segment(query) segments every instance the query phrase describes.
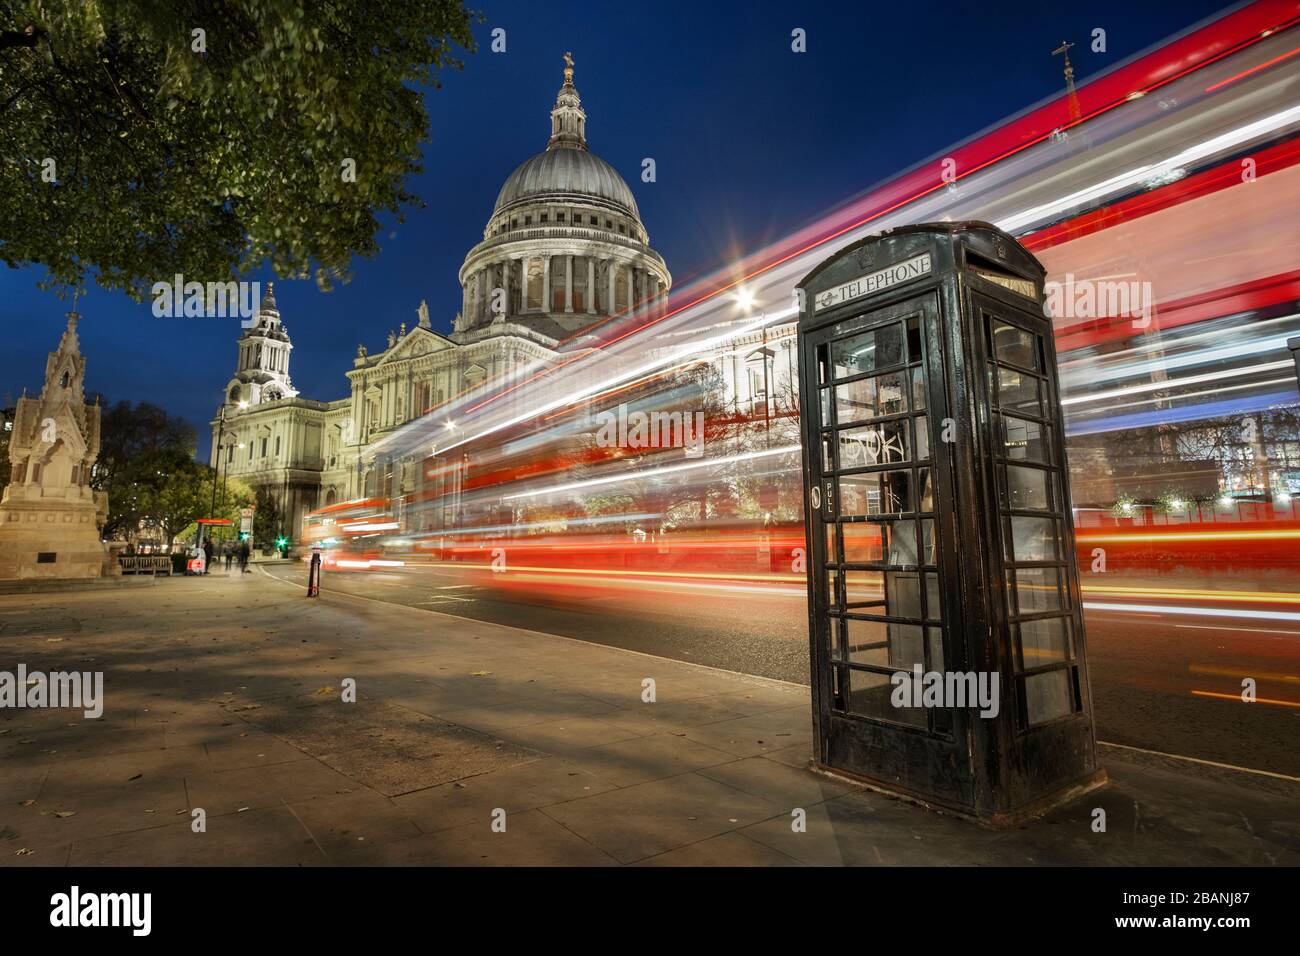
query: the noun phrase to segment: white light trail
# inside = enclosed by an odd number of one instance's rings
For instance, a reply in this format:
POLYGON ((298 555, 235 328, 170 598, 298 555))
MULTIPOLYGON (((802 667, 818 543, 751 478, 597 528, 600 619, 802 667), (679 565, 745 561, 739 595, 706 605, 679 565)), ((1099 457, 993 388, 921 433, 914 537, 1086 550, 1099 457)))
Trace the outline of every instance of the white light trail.
POLYGON ((1062 407, 1104 400, 1111 398, 1171 388, 1181 385, 1191 385, 1209 381, 1220 381, 1252 374, 1294 368, 1294 363, 1292 359, 1235 369, 1224 370, 1192 376, 1179 377, 1093 393, 1061 400, 1062 407))
POLYGON ((1165 357, 1090 370, 1093 379, 1099 374, 1108 379, 1112 379, 1155 371, 1168 371, 1223 360, 1255 355, 1274 350, 1284 352, 1287 348, 1288 336, 1284 335, 1274 338, 1256 339, 1230 346, 1207 350, 1198 350, 1172 357, 1165 357))
POLYGON ((687 343, 670 355, 661 357, 634 369, 617 374, 604 381, 545 403, 528 412, 484 428, 440 449, 444 453, 462 445, 528 420, 555 409, 569 405, 625 382, 677 363, 690 354, 706 351, 764 326, 785 320, 797 314, 797 309, 792 306, 777 313, 764 315, 729 332, 711 339, 687 343))
MULTIPOLYGON (((504 524, 499 525, 442 530, 424 533, 422 537, 435 539, 466 534, 476 535, 499 532, 517 532, 535 529, 545 529, 554 527, 557 521, 538 521, 538 522, 504 524)), ((566 518, 563 522, 566 528, 618 523, 630 521, 646 521, 664 517, 661 513, 644 512, 592 517, 582 519, 566 518)))
POLYGON ((778 448, 707 459, 686 464, 664 466, 643 471, 629 472, 605 478, 591 479, 538 489, 505 496, 501 500, 506 501, 640 479, 681 472, 723 464, 755 459, 782 454, 799 453, 802 447, 796 444, 778 448))
POLYGON ((1157 176, 1167 175, 1180 167, 1191 165, 1216 153, 1229 149, 1276 130, 1300 119, 1300 106, 1294 106, 1204 141, 1159 162, 1138 167, 1055 200, 1000 219, 996 224, 1008 232, 1017 233, 1033 223, 1047 220, 1085 204, 1091 204, 1112 194, 1134 188, 1157 176))
POLYGON ((1083 608, 1091 610, 1148 613, 1176 615, 1200 616, 1265 620, 1300 621, 1300 613, 1275 611, 1243 610, 1211 608, 1178 607, 1158 605, 1116 604, 1089 602, 1084 601, 1083 608))
POLYGON ((1115 411, 1121 409, 1155 404, 1177 400, 1182 401, 1195 398, 1211 396, 1218 396, 1228 392, 1262 388, 1282 384, 1291 385, 1295 383, 1295 379, 1289 376, 1282 378, 1270 379, 1256 382, 1188 393, 1179 393, 1168 396, 1131 402, 1120 403, 1108 406, 1107 411, 1115 411))

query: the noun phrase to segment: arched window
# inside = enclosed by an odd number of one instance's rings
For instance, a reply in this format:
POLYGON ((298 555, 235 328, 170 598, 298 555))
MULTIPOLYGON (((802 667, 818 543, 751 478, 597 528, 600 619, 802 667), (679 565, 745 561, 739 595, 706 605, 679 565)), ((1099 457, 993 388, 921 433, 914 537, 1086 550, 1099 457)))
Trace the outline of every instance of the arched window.
POLYGON ((70 385, 70 373, 65 370, 60 380, 60 388, 67 389, 70 385))
POLYGON ((240 398, 240 389, 238 385, 231 387, 229 397, 231 402, 234 403, 238 402, 240 398))

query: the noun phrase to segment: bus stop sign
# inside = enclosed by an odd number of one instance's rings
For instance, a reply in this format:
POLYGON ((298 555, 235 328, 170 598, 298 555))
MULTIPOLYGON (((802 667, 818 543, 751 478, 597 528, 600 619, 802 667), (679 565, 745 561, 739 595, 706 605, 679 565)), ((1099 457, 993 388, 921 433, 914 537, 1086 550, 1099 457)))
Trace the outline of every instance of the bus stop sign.
POLYGON ((1096 751, 1052 326, 1044 311, 1044 268, 1010 236, 985 222, 907 226, 851 244, 820 264, 800 284, 799 362, 814 724, 815 765, 997 826, 1014 823, 1105 782, 1096 751))

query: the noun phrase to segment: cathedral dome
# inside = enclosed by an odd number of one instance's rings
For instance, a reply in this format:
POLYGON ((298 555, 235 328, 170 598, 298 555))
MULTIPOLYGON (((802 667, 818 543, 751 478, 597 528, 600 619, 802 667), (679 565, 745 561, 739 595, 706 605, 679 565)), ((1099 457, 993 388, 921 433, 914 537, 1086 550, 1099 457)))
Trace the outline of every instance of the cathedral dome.
POLYGON ((566 52, 564 78, 550 114, 550 136, 545 149, 516 167, 501 187, 480 241, 467 255, 460 271, 463 307, 454 324, 453 340, 461 345, 497 335, 526 333, 548 348, 569 340, 607 318, 658 304, 671 285, 671 277, 662 257, 651 246, 630 186, 613 166, 590 151, 586 137, 586 114, 573 81, 573 58, 566 52))
POLYGON ((633 194, 625 181, 611 165, 585 148, 566 147, 549 149, 525 161, 507 178, 498 195, 492 215, 508 211, 511 207, 538 201, 574 202, 583 201, 612 206, 617 212, 636 219, 640 218, 633 194))

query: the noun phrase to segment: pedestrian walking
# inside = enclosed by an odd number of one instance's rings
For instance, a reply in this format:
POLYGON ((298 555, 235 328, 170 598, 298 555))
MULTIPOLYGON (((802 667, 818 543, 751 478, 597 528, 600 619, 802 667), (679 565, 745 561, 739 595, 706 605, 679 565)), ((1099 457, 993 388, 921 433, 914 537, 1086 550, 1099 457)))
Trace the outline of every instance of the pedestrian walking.
POLYGON ((211 538, 205 538, 202 546, 205 558, 204 567, 204 574, 209 574, 214 552, 214 545, 211 538))
POLYGON ((230 572, 234 556, 234 547, 232 543, 227 541, 223 547, 225 572, 230 572))
POLYGON ((240 544, 239 554, 241 573, 250 573, 249 562, 251 551, 248 541, 244 540, 240 544))

